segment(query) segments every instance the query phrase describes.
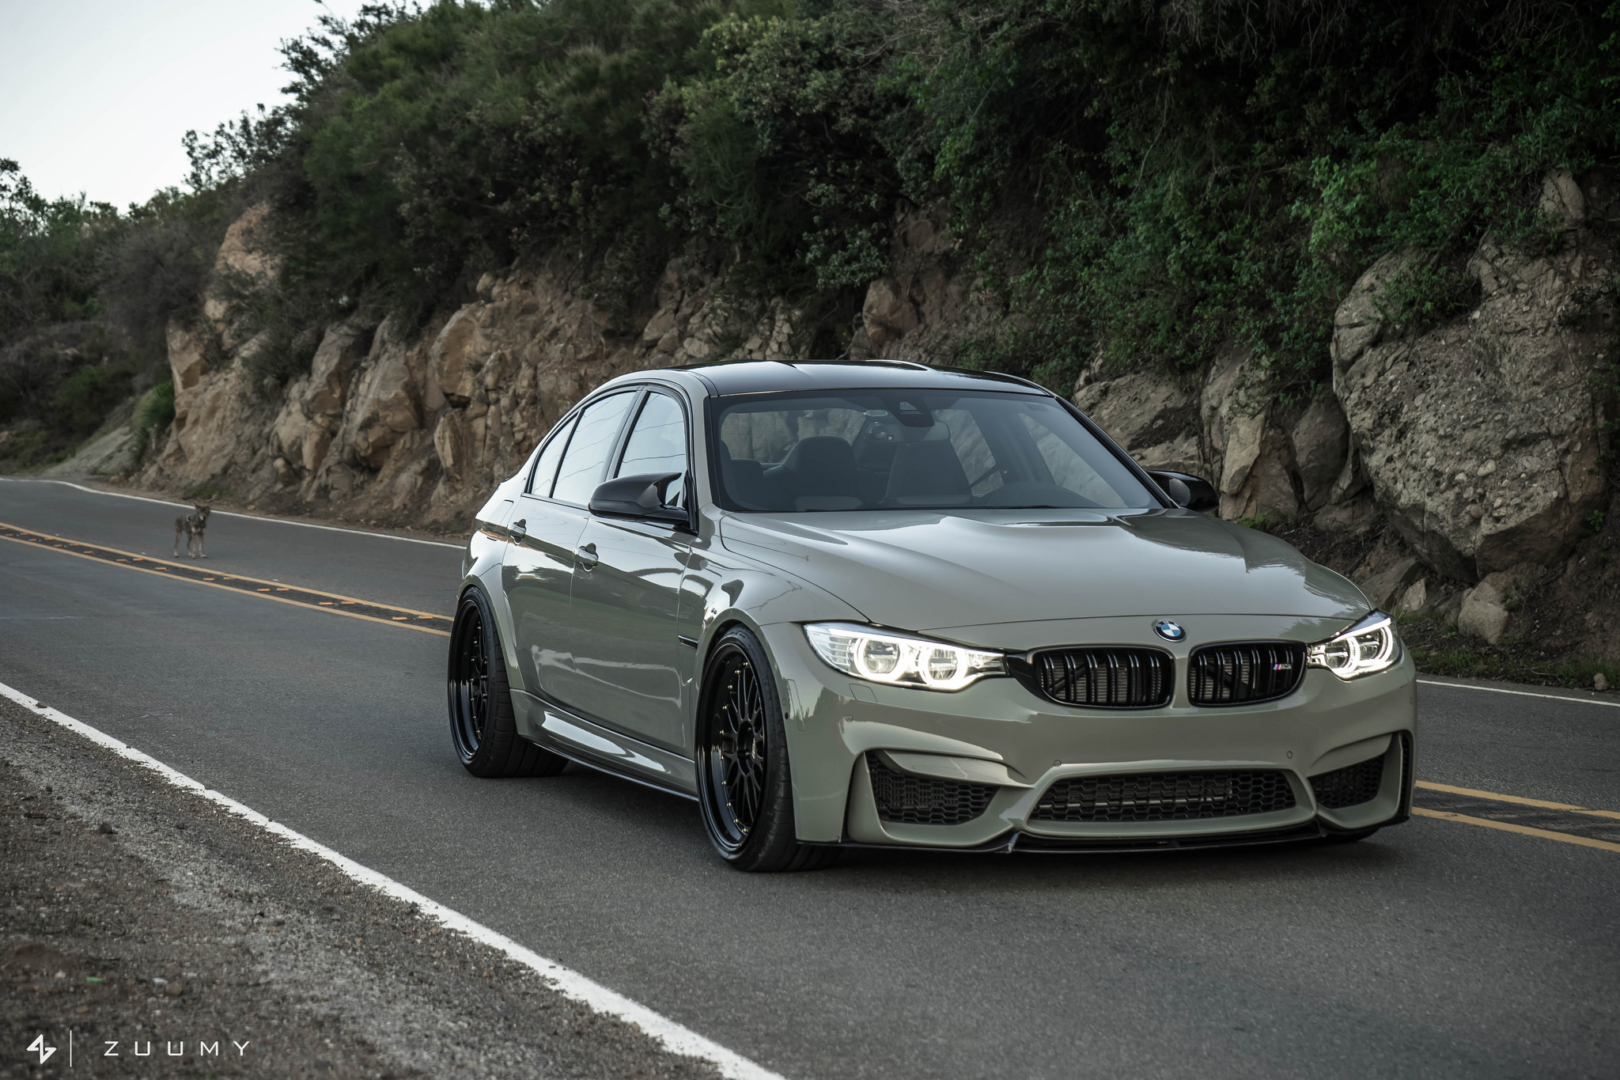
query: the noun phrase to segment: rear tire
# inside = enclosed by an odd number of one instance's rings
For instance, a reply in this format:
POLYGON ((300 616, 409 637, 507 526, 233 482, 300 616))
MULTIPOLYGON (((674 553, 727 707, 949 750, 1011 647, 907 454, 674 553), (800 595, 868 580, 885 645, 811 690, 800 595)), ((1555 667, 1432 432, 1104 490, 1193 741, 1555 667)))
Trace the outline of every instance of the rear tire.
POLYGON ((830 864, 838 856, 836 848, 799 843, 795 837, 791 777, 783 715, 771 667, 762 646, 751 632, 739 626, 726 632, 716 643, 705 666, 704 688, 700 703, 697 772, 700 809, 707 834, 718 855, 736 869, 753 872, 807 871, 830 864))
POLYGON ((447 679, 449 718, 453 746, 466 771, 481 778, 513 777, 557 774, 567 761, 518 735, 502 650, 490 606, 480 590, 472 587, 463 594, 452 626, 447 679))

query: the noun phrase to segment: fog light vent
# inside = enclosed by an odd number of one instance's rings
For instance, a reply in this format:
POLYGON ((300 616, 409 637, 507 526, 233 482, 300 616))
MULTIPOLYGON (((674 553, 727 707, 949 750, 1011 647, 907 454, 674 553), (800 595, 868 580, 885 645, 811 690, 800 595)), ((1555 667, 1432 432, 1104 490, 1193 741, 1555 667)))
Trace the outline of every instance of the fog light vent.
POLYGON ((877 754, 867 754, 867 763, 879 817, 883 821, 907 824, 954 825, 973 820, 983 814, 997 789, 992 785, 955 781, 900 772, 887 766, 877 754))
POLYGON ((1328 809, 1341 809, 1366 803, 1376 798, 1381 788, 1384 766, 1384 754, 1362 762, 1311 777, 1309 781, 1319 806, 1328 809))

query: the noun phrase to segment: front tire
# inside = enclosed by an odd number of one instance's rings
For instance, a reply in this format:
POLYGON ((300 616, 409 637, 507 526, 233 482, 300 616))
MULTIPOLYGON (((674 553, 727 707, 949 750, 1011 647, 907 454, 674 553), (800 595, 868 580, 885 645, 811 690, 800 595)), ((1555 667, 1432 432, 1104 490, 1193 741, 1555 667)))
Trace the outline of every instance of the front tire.
POLYGON ((751 632, 739 626, 726 632, 716 643, 707 661, 700 705, 697 774, 701 812, 707 834, 717 853, 731 866, 744 871, 771 872, 815 869, 832 861, 837 850, 798 843, 795 833, 791 778, 783 715, 771 667, 762 646, 751 632))
POLYGON ((481 778, 514 777, 556 774, 567 761, 518 736, 503 656, 492 612, 482 592, 474 587, 463 594, 452 626, 447 679, 449 718, 453 747, 467 771, 481 778))

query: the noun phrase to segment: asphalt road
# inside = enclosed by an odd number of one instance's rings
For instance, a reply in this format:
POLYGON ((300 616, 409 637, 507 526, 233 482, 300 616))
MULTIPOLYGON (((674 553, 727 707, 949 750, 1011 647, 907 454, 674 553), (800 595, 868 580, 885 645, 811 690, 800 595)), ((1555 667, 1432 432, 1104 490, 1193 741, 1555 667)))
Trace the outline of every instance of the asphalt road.
MULTIPOLYGON (((723 868, 709 851, 693 804, 572 767, 559 777, 500 782, 472 780, 455 762, 444 726, 444 638, 154 575, 29 544, 0 541, 0 680, 88 722, 278 820, 790 1077, 1367 1076, 1613 1076, 1620 1071, 1620 820, 1424 788, 1416 804, 1473 820, 1425 816, 1359 844, 1151 855, 1067 857, 853 853, 828 872, 752 877, 723 868)), ((1427 684, 1421 688, 1420 781, 1528 799, 1620 812, 1620 708, 1427 684)), ((209 569, 448 614, 460 565, 454 548, 237 517, 216 517, 209 527, 209 569)), ((0 523, 167 558, 177 510, 43 483, 0 482, 0 523)))

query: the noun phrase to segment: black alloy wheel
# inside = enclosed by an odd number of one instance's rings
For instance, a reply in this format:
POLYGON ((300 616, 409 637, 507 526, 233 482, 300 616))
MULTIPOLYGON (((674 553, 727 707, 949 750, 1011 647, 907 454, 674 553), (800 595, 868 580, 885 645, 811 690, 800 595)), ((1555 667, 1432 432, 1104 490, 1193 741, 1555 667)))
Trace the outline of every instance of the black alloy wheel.
POLYGON ((724 633, 713 647, 706 665, 699 716, 701 726, 697 766, 700 807, 707 833, 717 852, 731 865, 742 870, 765 872, 811 869, 827 864, 837 854, 834 848, 800 844, 795 835, 784 719, 768 659, 754 635, 740 626, 724 633))
POLYGON ((452 626, 447 677, 449 720, 454 749, 465 768, 473 775, 488 778, 555 774, 567 761, 518 736, 505 665, 494 620, 486 598, 474 587, 463 594, 452 626))
POLYGON ((712 715, 714 752, 710 762, 719 793, 725 798, 724 811, 718 814, 729 845, 742 846, 761 817, 767 768, 768 724, 764 709, 763 692, 756 670, 740 653, 733 653, 716 676, 725 684, 723 690, 717 689, 716 707, 712 715))

